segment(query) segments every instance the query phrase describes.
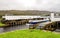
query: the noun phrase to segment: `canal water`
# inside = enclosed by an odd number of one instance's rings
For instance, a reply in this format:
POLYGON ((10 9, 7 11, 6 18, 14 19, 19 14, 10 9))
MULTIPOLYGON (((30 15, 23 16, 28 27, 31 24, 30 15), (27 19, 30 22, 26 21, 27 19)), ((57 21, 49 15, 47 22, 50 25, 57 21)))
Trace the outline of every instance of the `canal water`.
POLYGON ((26 29, 30 28, 26 25, 15 25, 17 26, 12 26, 8 27, 0 28, 0 33, 7 32, 15 30, 26 29))
MULTIPOLYGON (((16 26, 12 26, 1 28, 0 29, 0 33, 7 32, 15 30, 27 29, 29 29, 29 26, 27 25, 14 25, 16 26)), ((40 23, 38 27, 36 28, 38 29, 42 28, 44 25, 45 24, 40 23)), ((60 32, 60 29, 56 29, 55 32, 60 32)))

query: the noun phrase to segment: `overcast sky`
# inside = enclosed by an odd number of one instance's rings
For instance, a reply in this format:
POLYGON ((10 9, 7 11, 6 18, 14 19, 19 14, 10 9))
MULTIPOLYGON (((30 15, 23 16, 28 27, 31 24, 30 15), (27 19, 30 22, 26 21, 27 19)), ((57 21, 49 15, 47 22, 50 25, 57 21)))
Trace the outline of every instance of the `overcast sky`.
POLYGON ((60 0, 0 0, 0 10, 43 10, 56 11, 60 11, 60 0))

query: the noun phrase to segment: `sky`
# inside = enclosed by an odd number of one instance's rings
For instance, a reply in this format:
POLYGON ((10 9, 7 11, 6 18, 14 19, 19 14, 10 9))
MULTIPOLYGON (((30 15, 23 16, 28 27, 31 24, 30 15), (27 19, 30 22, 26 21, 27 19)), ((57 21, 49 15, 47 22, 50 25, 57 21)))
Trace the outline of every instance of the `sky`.
POLYGON ((0 0, 0 10, 41 10, 54 11, 60 11, 60 0, 0 0))

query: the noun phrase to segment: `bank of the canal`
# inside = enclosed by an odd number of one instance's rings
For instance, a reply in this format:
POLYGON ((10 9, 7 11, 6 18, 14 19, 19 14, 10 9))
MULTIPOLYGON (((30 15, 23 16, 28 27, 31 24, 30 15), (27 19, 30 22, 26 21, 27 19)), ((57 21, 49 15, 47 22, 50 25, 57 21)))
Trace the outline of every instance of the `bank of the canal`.
POLYGON ((45 32, 41 30, 32 30, 34 31, 28 30, 15 30, 17 31, 13 31, 0 34, 0 38, 60 38, 60 34, 56 34, 52 32, 47 31, 45 32))

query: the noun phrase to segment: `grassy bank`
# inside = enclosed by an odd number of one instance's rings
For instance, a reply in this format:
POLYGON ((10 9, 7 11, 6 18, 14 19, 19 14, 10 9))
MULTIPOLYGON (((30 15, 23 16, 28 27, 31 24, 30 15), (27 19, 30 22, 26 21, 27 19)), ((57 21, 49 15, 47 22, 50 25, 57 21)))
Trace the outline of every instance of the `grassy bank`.
POLYGON ((6 25, 1 22, 2 18, 0 18, 0 26, 4 26, 6 25))
POLYGON ((6 25, 0 22, 0 26, 4 26, 6 25))
POLYGON ((0 34, 0 38, 60 38, 60 34, 50 33, 52 32, 46 32, 39 30, 29 31, 31 30, 16 30, 18 31, 11 32, 0 34))

